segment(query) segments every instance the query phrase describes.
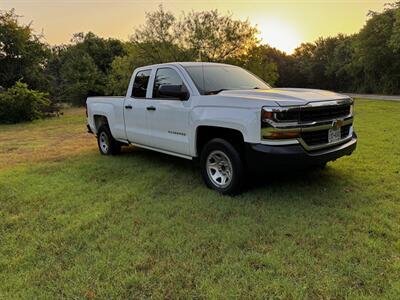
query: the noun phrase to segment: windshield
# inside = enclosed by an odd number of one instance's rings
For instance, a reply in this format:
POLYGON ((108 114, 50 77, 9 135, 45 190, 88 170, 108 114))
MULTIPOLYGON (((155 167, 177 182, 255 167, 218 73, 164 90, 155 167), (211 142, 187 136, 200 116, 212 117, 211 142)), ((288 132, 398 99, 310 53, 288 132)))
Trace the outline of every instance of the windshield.
POLYGON ((216 94, 224 90, 262 89, 268 89, 271 87, 256 76, 245 70, 239 67, 226 65, 208 65, 187 66, 184 67, 194 82, 199 91, 200 94, 205 95, 209 95, 216 94))

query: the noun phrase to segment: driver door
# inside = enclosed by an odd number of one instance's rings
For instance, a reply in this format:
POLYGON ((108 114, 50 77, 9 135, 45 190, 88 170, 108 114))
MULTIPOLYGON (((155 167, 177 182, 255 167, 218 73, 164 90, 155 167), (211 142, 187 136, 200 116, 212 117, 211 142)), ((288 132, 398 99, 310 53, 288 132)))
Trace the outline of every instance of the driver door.
POLYGON ((161 67, 156 70, 152 92, 152 97, 147 101, 148 105, 146 113, 150 132, 149 145, 159 149, 185 155, 189 155, 189 118, 190 108, 189 101, 161 95, 158 91, 160 86, 171 85, 183 85, 187 86, 179 73, 179 70, 172 67, 161 67))

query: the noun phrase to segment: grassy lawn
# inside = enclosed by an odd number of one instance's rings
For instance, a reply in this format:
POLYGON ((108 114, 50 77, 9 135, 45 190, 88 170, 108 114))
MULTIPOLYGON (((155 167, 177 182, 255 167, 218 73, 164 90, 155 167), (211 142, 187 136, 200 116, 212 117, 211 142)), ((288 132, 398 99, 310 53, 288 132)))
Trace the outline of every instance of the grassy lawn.
POLYGON ((0 126, 0 298, 90 298, 235 298, 371 298, 400 299, 400 102, 357 100, 356 104, 356 128, 359 138, 358 148, 353 155, 329 164, 325 170, 303 172, 289 176, 267 176, 242 195, 232 198, 218 195, 205 187, 196 168, 188 161, 138 149, 127 149, 121 156, 105 157, 98 154, 95 138, 85 132, 84 110, 70 109, 60 118, 19 125, 0 126))

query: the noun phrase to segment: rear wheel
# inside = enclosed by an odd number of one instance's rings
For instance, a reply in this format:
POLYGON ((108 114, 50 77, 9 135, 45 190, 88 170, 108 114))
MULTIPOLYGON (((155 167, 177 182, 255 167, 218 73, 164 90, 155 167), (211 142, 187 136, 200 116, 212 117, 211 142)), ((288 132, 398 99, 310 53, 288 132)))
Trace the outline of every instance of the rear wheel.
POLYGON ((228 141, 217 138, 208 142, 204 147, 201 154, 200 163, 202 176, 207 186, 212 189, 224 194, 234 195, 240 192, 243 185, 243 164, 239 153, 228 141))
POLYGON ((106 125, 102 125, 99 129, 97 135, 98 144, 99 150, 102 155, 115 155, 119 153, 121 149, 121 144, 113 138, 113 137, 108 126, 106 125))

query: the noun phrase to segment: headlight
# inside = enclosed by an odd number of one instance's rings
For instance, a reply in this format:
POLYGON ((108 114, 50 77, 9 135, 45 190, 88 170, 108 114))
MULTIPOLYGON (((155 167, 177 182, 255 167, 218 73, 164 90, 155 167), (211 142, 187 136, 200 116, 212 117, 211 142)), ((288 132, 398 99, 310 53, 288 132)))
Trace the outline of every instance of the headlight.
POLYGON ((300 111, 298 107, 296 108, 291 107, 287 108, 275 107, 263 107, 261 113, 262 139, 289 139, 298 138, 300 135, 300 129, 298 128, 292 128, 291 124, 297 127, 299 118, 300 111))
POLYGON ((263 107, 262 110, 261 116, 262 122, 270 123, 271 121, 274 122, 297 122, 299 121, 300 109, 297 107, 263 107))

